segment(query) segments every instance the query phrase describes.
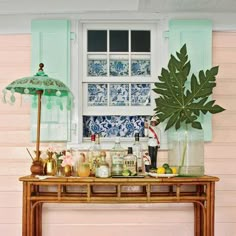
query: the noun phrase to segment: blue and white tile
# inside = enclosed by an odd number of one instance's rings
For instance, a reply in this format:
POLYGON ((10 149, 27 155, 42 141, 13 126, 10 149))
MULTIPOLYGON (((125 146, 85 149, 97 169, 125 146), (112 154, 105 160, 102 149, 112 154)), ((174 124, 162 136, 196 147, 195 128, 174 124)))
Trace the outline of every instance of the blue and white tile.
POLYGON ((113 76, 128 76, 129 74, 129 64, 128 60, 110 60, 110 75, 113 76))
POLYGON ((129 84, 110 84, 110 88, 109 92, 110 96, 110 105, 113 106, 128 106, 129 104, 129 84))
POLYGON ((84 126, 83 135, 85 137, 90 137, 91 134, 98 133, 103 137, 134 137, 134 134, 138 132, 140 135, 140 137, 144 136, 144 123, 147 118, 146 116, 84 116, 83 119, 83 128, 84 126))
POLYGON ((107 76, 107 60, 102 60, 104 59, 98 60, 93 60, 89 59, 88 62, 88 76, 107 76))
POLYGON ((150 106, 151 96, 151 84, 149 83, 139 83, 137 84, 131 84, 131 106, 150 106))
POLYGON ((131 76, 150 76, 151 72, 150 71, 151 69, 150 64, 150 60, 132 60, 131 63, 131 76))
POLYGON ((108 104, 107 92, 108 88, 107 84, 94 83, 92 84, 89 83, 88 86, 88 106, 107 106, 108 104))

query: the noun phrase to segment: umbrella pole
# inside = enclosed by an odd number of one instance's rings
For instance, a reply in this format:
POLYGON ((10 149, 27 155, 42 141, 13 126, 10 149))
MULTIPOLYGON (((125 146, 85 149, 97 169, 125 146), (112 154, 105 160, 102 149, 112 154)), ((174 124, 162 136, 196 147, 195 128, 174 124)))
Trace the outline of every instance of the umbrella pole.
POLYGON ((36 160, 39 161, 40 155, 39 147, 40 145, 40 133, 41 117, 41 99, 43 92, 43 90, 39 90, 37 91, 38 97, 38 107, 37 122, 37 132, 36 147, 36 160))

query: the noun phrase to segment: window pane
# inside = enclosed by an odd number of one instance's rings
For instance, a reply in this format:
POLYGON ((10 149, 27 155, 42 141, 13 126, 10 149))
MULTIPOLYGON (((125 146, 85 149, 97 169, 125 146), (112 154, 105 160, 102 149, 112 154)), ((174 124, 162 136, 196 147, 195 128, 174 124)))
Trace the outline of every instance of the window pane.
POLYGON ((88 30, 88 52, 106 52, 107 50, 107 31, 103 30, 88 30))
POLYGON ((137 60, 133 60, 132 58, 131 65, 131 76, 150 76, 150 61, 149 59, 145 60, 147 59, 137 60))
POLYGON ((114 137, 118 136, 123 137, 134 137, 134 134, 138 132, 140 135, 140 137, 144 137, 144 126, 145 120, 149 120, 151 118, 148 116, 83 116, 83 137, 90 137, 91 134, 98 133, 103 137, 114 137))
POLYGON ((88 106, 107 106, 107 84, 99 84, 93 83, 95 84, 88 84, 88 106))
POLYGON ((129 61, 127 60, 110 60, 110 75, 113 76, 128 76, 129 74, 129 61))
POLYGON ((111 30, 110 33, 110 51, 113 52, 128 52, 128 33, 127 29, 126 31, 117 30, 119 31, 111 30))
POLYGON ((113 106, 128 106, 129 104, 129 84, 110 84, 110 105, 113 106))
POLYGON ((151 90, 151 86, 148 82, 147 84, 131 84, 131 105, 134 106, 150 106, 150 102, 151 100, 150 96, 151 90))
POLYGON ((88 76, 106 76, 107 74, 107 60, 101 59, 96 60, 90 59, 88 61, 88 76))
POLYGON ((134 52, 150 52, 150 31, 131 31, 131 51, 134 52))

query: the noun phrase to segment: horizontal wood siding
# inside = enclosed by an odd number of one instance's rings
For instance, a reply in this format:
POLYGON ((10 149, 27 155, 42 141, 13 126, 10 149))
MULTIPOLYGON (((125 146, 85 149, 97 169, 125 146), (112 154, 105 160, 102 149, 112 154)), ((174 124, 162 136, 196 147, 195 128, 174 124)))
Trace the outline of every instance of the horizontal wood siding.
MULTIPOLYGON (((29 135, 30 125, 30 103, 23 100, 20 95, 16 94, 16 103, 13 105, 5 104, 0 101, 0 164, 0 235, 17 236, 21 235, 22 226, 21 225, 22 209, 22 185, 18 180, 19 176, 29 174, 29 170, 31 162, 30 158, 26 151, 25 147, 32 148, 33 144, 30 143, 29 135)), ((0 91, 12 81, 30 74, 30 52, 31 48, 30 43, 31 42, 30 35, 0 35, 0 63, 1 67, 0 80, 0 91)))
MULTIPOLYGON (((153 204, 115 205, 107 204, 103 205, 93 204, 78 205, 74 204, 46 204, 43 209, 43 236, 66 235, 107 235, 118 236, 122 235, 136 236, 151 235, 180 236, 193 236, 193 210, 190 204, 153 204)), ((236 174, 235 170, 236 162, 236 127, 235 123, 236 117, 236 32, 214 32, 213 37, 213 64, 220 66, 217 78, 217 86, 214 90, 213 96, 217 103, 228 109, 222 113, 213 115, 213 142, 205 144, 205 164, 206 174, 219 176, 220 180, 216 185, 215 236, 229 236, 236 235, 236 174)), ((12 106, 0 103, 0 205, 0 231, 9 236, 21 236, 22 185, 18 180, 19 176, 28 175, 31 161, 25 148, 29 148, 32 153, 35 147, 30 141, 30 105, 18 96, 16 104, 12 106)), ((0 61, 1 65, 0 84, 0 90, 13 80, 30 74, 30 35, 25 35, 0 36, 0 61)), ((167 151, 162 151, 159 155, 159 166, 167 160, 167 151)))

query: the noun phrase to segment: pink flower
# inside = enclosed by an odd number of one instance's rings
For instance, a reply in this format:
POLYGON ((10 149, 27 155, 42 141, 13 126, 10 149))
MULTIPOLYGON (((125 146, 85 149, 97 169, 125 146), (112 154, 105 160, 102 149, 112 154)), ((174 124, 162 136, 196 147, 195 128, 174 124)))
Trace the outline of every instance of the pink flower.
POLYGON ((66 152, 65 155, 59 157, 60 160, 63 160, 61 164, 62 167, 65 167, 67 165, 73 166, 74 164, 74 162, 72 154, 70 152, 66 152))
POLYGON ((52 153, 56 152, 56 148, 54 146, 50 145, 47 150, 47 152, 51 152, 52 153))

